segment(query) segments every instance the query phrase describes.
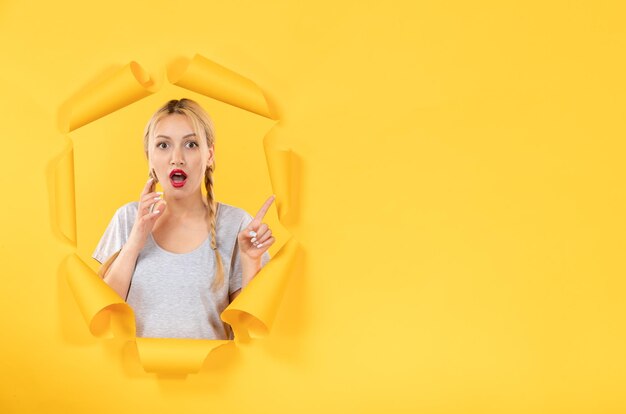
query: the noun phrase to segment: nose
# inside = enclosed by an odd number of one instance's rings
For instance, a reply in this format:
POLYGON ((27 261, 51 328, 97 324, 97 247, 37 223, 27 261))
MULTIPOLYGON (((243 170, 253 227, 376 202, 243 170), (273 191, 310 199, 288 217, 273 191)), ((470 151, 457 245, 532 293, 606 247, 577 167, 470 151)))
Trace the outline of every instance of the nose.
POLYGON ((184 165, 185 163, 183 152, 177 147, 176 146, 172 152, 172 157, 170 163, 172 165, 184 165))

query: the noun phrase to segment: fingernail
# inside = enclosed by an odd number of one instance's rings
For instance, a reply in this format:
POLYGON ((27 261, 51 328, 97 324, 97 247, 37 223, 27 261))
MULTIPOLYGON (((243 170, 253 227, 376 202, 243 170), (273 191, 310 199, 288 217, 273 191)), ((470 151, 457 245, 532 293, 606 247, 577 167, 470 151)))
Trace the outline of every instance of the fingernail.
POLYGON ((160 196, 156 196, 158 197, 154 197, 154 200, 160 200, 161 199, 160 196))
POLYGON ((161 212, 160 211, 160 210, 156 210, 152 213, 155 214, 155 215, 161 212))
POLYGON ((261 243, 256 246, 258 248, 259 248, 263 246, 263 243, 261 243))
POLYGON ((163 192, 156 192, 156 194, 163 195, 163 192))
POLYGON ((256 232, 254 231, 249 231, 249 236, 254 237, 256 236, 256 232))
POLYGON ((251 240, 252 243, 256 242, 256 237, 253 237, 251 240))

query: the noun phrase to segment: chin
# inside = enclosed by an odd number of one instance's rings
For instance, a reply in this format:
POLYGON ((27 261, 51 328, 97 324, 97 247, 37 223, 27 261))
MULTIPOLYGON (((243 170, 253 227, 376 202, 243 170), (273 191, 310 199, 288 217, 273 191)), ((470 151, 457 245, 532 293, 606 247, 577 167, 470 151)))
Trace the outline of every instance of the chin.
POLYGON ((195 187, 195 190, 190 189, 194 186, 187 183, 182 187, 177 188, 171 185, 171 182, 168 188, 164 188, 164 192, 176 199, 186 198, 195 194, 199 191, 201 194, 201 190, 200 186, 195 187))

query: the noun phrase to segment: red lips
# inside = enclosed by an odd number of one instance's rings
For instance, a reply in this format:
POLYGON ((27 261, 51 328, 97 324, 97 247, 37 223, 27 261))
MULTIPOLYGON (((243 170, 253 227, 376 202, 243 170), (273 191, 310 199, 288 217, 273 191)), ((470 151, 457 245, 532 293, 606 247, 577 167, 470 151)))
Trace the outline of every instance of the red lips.
POLYGON ((169 175, 170 181, 172 185, 173 186, 177 188, 183 187, 186 181, 187 176, 185 172, 183 170, 179 169, 175 169, 171 171, 169 175))

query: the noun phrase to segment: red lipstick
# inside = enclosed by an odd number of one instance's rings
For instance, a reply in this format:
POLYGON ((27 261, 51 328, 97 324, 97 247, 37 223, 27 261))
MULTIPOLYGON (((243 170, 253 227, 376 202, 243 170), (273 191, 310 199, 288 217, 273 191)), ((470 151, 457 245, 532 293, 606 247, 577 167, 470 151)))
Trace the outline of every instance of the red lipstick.
POLYGON ((172 186, 176 188, 180 188, 184 186, 186 181, 187 177, 186 173, 182 170, 180 169, 175 169, 170 172, 169 176, 172 186))

